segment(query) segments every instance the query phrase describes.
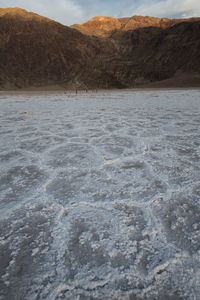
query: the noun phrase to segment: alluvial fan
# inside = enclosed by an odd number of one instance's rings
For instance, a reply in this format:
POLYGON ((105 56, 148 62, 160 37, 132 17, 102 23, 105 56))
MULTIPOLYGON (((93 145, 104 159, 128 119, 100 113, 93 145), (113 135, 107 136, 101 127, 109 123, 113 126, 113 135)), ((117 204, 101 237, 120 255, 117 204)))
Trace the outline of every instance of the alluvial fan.
POLYGON ((76 94, 70 93, 37 94, 29 93, 21 95, 0 93, 0 211, 0 300, 41 299, 149 299, 199 299, 200 291, 200 107, 200 92, 183 90, 179 91, 162 91, 132 92, 127 90, 118 92, 93 92, 76 94))

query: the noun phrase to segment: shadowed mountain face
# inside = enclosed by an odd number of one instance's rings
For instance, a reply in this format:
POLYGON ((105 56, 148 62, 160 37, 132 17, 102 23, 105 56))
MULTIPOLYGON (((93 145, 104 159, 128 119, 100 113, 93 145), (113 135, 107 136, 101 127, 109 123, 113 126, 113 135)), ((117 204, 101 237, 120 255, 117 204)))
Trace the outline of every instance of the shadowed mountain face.
POLYGON ((10 88, 36 86, 67 83, 71 86, 80 87, 87 85, 92 86, 98 80, 99 72, 94 70, 93 59, 97 56, 107 57, 112 55, 115 51, 113 42, 93 37, 85 36, 78 31, 62 25, 53 21, 25 11, 20 9, 0 9, 0 85, 10 88))
POLYGON ((116 19, 109 17, 96 17, 82 25, 73 25, 71 28, 60 24, 51 20, 18 8, 0 9, 0 89, 12 89, 28 87, 35 87, 58 84, 70 88, 114 88, 131 87, 171 78, 186 78, 181 81, 184 86, 188 81, 187 79, 190 75, 190 85, 200 85, 200 19, 175 20, 146 17, 137 17, 116 19))

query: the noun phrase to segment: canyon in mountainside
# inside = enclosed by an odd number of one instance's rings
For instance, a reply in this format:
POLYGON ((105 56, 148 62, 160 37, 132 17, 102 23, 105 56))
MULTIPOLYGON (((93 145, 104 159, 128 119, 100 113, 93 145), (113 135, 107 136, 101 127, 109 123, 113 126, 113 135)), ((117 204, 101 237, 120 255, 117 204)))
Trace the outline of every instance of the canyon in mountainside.
POLYGON ((52 20, 18 8, 10 8, 6 9, 0 8, 0 90, 28 88, 38 88, 44 86, 56 86, 67 89, 102 88, 126 88, 148 86, 153 87, 170 86, 174 87, 185 86, 200 86, 200 18, 182 19, 172 19, 135 16, 128 18, 96 17, 81 25, 77 24, 70 27, 62 25, 52 20))

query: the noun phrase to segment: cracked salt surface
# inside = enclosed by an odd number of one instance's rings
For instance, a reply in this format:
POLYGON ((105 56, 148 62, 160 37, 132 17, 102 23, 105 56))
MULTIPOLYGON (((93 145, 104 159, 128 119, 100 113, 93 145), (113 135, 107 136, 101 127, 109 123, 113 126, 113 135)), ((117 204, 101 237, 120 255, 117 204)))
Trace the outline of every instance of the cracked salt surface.
POLYGON ((0 211, 0 299, 12 300, 27 299, 150 299, 200 299, 200 95, 200 91, 187 91, 120 92, 96 93, 77 95, 68 94, 5 96, 1 94, 0 105, 0 211))

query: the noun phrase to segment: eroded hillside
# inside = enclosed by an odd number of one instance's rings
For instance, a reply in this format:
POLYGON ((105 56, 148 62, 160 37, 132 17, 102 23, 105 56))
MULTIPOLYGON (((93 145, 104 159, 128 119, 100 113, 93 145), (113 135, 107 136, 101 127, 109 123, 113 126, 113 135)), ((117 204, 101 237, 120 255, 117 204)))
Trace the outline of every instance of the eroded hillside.
POLYGON ((10 89, 56 85, 68 88, 119 88, 146 85, 150 83, 184 76, 185 80, 181 83, 186 86, 190 75, 189 85, 200 85, 200 23, 199 19, 174 20, 134 16, 136 17, 116 19, 109 17, 96 17, 81 25, 76 25, 68 27, 51 20, 18 8, 0 9, 0 89, 10 89))

